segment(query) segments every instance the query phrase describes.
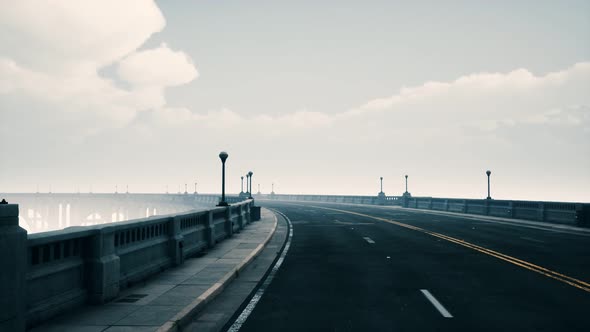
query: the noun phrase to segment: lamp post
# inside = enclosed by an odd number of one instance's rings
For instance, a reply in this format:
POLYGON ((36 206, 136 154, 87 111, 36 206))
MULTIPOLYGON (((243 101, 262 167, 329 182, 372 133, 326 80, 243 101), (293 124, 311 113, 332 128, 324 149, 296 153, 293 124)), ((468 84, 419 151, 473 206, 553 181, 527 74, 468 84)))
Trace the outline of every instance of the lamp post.
POLYGON ((380 177, 380 193, 384 192, 383 191, 383 177, 380 177))
POLYGON ((486 172, 487 177, 488 191, 487 199, 491 199, 490 192, 490 178, 491 172, 492 171, 488 170, 486 172))
POLYGON ((248 197, 250 196, 249 190, 250 184, 250 177, 249 173, 247 173, 245 174, 246 180, 246 193, 245 191, 246 197, 248 197))
POLYGON ((252 199, 253 199, 252 194, 252 178, 253 172, 251 171, 248 172, 249 180, 249 197, 247 198, 252 199))
POLYGON ((187 187, 187 183, 185 183, 185 192, 184 193, 185 195, 188 194, 187 187))
POLYGON ((244 183, 243 182, 244 176, 241 176, 241 190, 240 194, 243 194, 243 185, 244 183))
POLYGON ((260 184, 258 184, 258 190, 257 194, 260 195, 261 194, 260 189, 260 184))
POLYGON ((225 163, 228 156, 227 152, 223 151, 219 154, 219 158, 221 159, 222 165, 222 195, 221 200, 217 206, 228 206, 228 204, 225 199, 225 163))
POLYGON ((195 187, 194 191, 194 194, 197 194, 197 182, 194 183, 194 189, 195 187))
POLYGON ((408 193, 408 175, 405 175, 405 193, 408 193))

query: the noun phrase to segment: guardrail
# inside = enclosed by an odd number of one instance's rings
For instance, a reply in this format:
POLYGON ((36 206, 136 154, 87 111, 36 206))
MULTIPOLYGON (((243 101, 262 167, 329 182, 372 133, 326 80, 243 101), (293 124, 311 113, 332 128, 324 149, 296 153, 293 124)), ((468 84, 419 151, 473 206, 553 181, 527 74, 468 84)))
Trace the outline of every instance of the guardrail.
POLYGON ((183 263, 185 258, 192 256, 239 231, 246 225, 259 218, 258 207, 253 207, 253 200, 248 200, 225 207, 218 207, 206 210, 159 216, 94 226, 72 227, 63 230, 27 235, 26 231, 18 226, 18 204, 0 204, 0 257, 3 266, 0 287, 0 307, 7 309, 0 313, 0 330, 20 331, 37 324, 83 303, 104 303, 119 296, 120 290, 163 270, 183 263))
POLYGON ((590 227, 590 203, 527 201, 484 199, 461 199, 403 196, 353 196, 331 195, 298 195, 276 194, 274 195, 261 195, 256 198, 296 201, 310 201, 378 205, 390 205, 408 208, 443 211, 508 218, 539 221, 583 227, 590 227))

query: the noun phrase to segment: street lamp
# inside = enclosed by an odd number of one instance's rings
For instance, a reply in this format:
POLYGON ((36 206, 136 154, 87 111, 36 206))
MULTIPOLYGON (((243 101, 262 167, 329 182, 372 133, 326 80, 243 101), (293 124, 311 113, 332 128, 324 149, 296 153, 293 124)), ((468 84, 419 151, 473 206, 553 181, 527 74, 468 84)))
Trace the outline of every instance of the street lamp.
POLYGON ((225 163, 228 156, 227 152, 223 151, 219 154, 219 158, 221 159, 222 165, 222 195, 221 200, 217 206, 228 206, 228 204, 225 199, 225 163))
POLYGON ((240 194, 243 194, 243 187, 244 183, 243 182, 244 176, 241 176, 241 190, 240 194))
POLYGON ((405 187, 406 189, 405 188, 405 193, 408 193, 408 175, 405 175, 405 187))
POLYGON ((253 199, 252 194, 252 178, 253 172, 251 171, 248 172, 249 180, 249 197, 247 198, 252 199, 253 199))
POLYGON ((488 192, 487 199, 491 199, 490 192, 490 179, 491 171, 489 170, 486 171, 488 186, 488 192))
POLYGON ((185 192, 184 193, 185 195, 188 194, 187 187, 187 183, 185 183, 185 192))
POLYGON ((380 193, 383 193, 383 177, 380 177, 380 193))
POLYGON ((194 194, 197 194, 197 182, 194 183, 194 189, 195 187, 194 191, 194 194))

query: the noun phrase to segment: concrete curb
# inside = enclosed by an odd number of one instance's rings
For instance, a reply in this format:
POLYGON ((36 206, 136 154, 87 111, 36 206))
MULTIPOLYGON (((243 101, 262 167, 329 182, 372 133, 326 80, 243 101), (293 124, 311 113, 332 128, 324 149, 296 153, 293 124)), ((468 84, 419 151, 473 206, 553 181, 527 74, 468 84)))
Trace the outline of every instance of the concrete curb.
POLYGON ((160 332, 173 332, 180 331, 180 329, 188 324, 196 314, 200 312, 204 307, 225 289, 239 274, 262 250, 270 240, 276 231, 278 223, 278 219, 276 213, 267 209, 272 213, 275 221, 272 230, 262 243, 261 243, 239 264, 233 269, 224 275, 221 279, 179 312, 155 331, 160 332))

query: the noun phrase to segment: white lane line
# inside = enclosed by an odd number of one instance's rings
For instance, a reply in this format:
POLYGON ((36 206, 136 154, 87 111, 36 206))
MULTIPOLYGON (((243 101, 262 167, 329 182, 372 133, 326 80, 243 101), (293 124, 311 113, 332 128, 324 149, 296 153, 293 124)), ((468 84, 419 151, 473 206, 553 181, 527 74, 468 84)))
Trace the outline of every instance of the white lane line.
POLYGON ((281 215, 287 222, 289 231, 287 241, 281 254, 279 258, 275 263, 271 271, 250 301, 238 317, 227 331, 230 332, 235 332, 239 331, 260 300, 266 290, 274 278, 277 272, 281 266, 290 247, 293 234, 293 227, 290 219, 284 214, 278 211, 274 210, 273 211, 281 215))
POLYGON ((443 317, 448 318, 453 318, 453 317, 444 307, 429 291, 425 289, 420 290, 423 294, 433 305, 441 314, 443 317))
POLYGON ((544 241, 528 237, 520 237, 521 239, 526 240, 533 242, 541 243, 545 243, 544 241))
POLYGON ((373 244, 376 242, 371 239, 372 238, 367 237, 363 237, 363 239, 365 239, 368 243, 373 244))

